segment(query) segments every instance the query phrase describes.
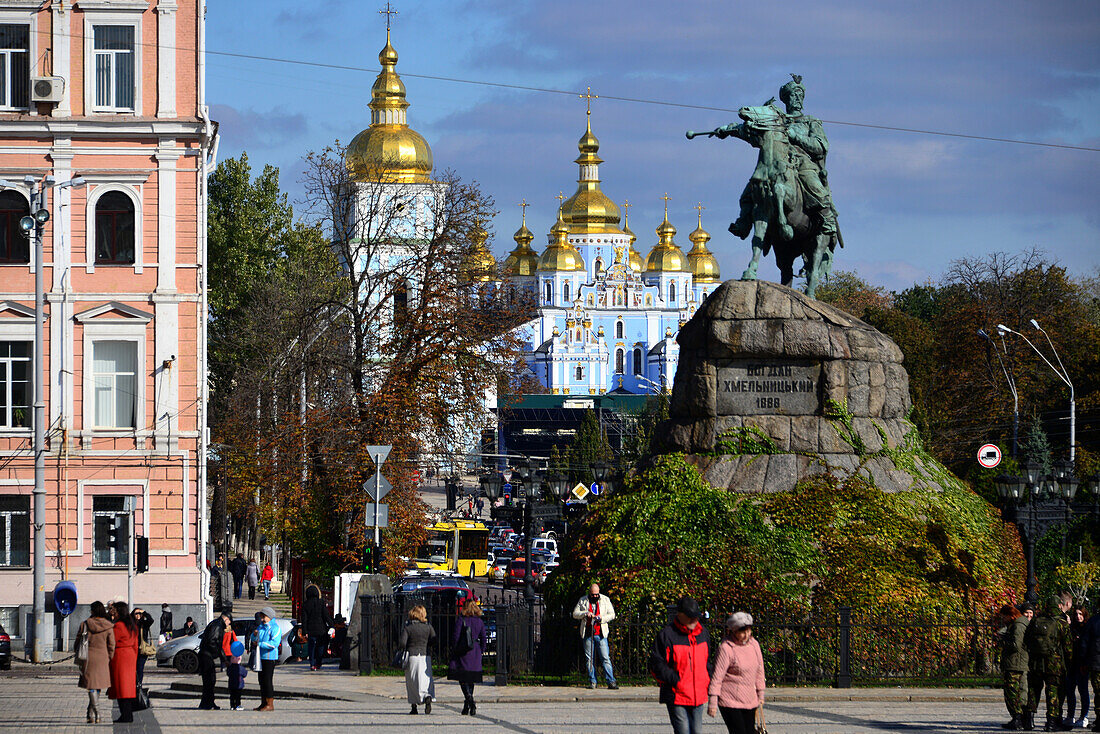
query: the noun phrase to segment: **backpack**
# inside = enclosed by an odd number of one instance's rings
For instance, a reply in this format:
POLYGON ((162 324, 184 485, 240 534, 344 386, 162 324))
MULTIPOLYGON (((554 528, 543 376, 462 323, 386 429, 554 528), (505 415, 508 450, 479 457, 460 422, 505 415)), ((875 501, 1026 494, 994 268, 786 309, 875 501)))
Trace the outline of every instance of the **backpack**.
POLYGON ((1026 638, 1028 650, 1031 655, 1044 658, 1053 656, 1057 650, 1056 638, 1058 622, 1052 617, 1044 615, 1035 618, 1029 625, 1026 638))

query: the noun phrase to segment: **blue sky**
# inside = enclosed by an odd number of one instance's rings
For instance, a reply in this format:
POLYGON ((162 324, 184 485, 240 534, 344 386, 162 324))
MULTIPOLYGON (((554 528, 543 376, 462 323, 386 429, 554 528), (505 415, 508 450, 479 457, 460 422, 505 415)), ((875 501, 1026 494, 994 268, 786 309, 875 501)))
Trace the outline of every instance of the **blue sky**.
MULTIPOLYGON (((430 141, 437 170, 449 169, 478 182, 497 202, 493 249, 500 257, 513 247, 521 197, 532 204, 527 218, 540 250, 554 218, 557 192, 576 189, 576 141, 584 131, 585 103, 573 96, 414 78, 420 74, 558 89, 726 108, 763 103, 795 72, 804 76, 807 112, 828 121, 829 175, 847 246, 837 264, 894 290, 941 275, 952 258, 1040 246, 1076 274, 1093 274, 1100 263, 1100 152, 1047 148, 848 126, 850 122, 1100 148, 1100 3, 1017 0, 918 3, 877 0, 825 3, 809 0, 746 4, 726 0, 677 3, 639 1, 396 0, 393 39, 410 102, 409 123, 430 141)), ((369 123, 368 100, 386 30, 379 2, 336 0, 302 3, 285 0, 211 2, 208 14, 208 100, 222 128, 221 158, 247 153, 256 169, 269 162, 281 168, 284 187, 297 199, 302 155, 339 139, 346 143, 369 123), (347 71, 220 56, 219 51, 360 67, 371 71, 347 71)), ((707 130, 735 119, 732 113, 600 99, 593 102, 593 130, 601 141, 603 191, 620 203, 629 198, 631 221, 643 256, 655 242, 666 191, 679 245, 687 249, 699 201, 724 277, 738 277, 748 258, 748 245, 725 232, 756 153, 740 140, 684 139, 685 129, 707 130)), ((773 263, 760 275, 777 279, 773 263)))

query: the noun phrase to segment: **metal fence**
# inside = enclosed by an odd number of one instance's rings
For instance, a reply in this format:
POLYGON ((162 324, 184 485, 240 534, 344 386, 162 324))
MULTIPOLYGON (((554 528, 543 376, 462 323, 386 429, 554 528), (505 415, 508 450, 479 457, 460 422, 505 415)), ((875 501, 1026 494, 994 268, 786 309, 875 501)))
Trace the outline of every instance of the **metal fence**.
MULTIPOLYGON (((900 617, 844 607, 798 618, 757 618, 753 632, 762 649, 769 684, 832 685, 838 687, 882 683, 986 685, 997 683, 996 638, 990 625, 980 620, 955 617, 900 617)), ((586 674, 578 623, 565 613, 550 613, 539 604, 529 605, 520 597, 504 596, 485 600, 484 612, 490 640, 484 660, 485 676, 494 675, 499 686, 516 679, 561 684, 581 682, 586 674)), ((363 597, 363 630, 370 630, 370 658, 374 666, 389 666, 409 607, 419 602, 425 605, 438 636, 432 651, 434 664, 441 673, 449 659, 457 611, 451 604, 440 604, 437 597, 412 595, 395 599, 388 597, 363 597)), ((610 627, 610 648, 616 678, 639 681, 649 678, 648 663, 656 635, 669 618, 666 609, 622 610, 610 627)), ((704 621, 713 638, 712 657, 722 636, 722 616, 704 621)))

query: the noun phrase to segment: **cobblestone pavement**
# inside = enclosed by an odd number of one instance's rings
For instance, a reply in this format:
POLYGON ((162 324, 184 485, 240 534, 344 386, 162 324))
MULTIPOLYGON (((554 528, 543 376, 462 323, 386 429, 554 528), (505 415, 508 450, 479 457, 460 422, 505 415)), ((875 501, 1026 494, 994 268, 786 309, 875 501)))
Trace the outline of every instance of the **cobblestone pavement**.
MULTIPOLYGON (((228 711, 222 678, 219 682, 218 699, 223 711, 197 711, 197 692, 189 690, 198 680, 164 671, 148 672, 146 682, 154 695, 154 709, 134 715, 137 720, 132 726, 115 725, 116 732, 250 731, 262 728, 291 732, 362 731, 403 733, 428 729, 444 733, 494 733, 549 734, 576 730, 635 734, 670 731, 664 708, 651 700, 652 688, 589 692, 585 689, 513 687, 496 691, 490 686, 478 688, 479 714, 476 718, 460 716, 461 699, 454 685, 440 681, 432 716, 408 716, 408 705, 400 698, 403 681, 399 678, 361 678, 333 671, 331 677, 287 672, 276 676, 277 690, 288 690, 296 684, 299 698, 278 698, 275 712, 228 711), (313 698, 327 691, 341 700, 313 698), (308 678, 312 686, 297 685, 308 678)), ((930 689, 857 689, 849 693, 819 689, 775 689, 767 708, 771 734, 843 734, 867 732, 905 732, 909 734, 998 731, 1004 716, 997 690, 956 691, 930 689)), ((25 669, 19 674, 0 677, 0 731, 67 733, 107 730, 107 707, 101 704, 103 724, 96 728, 84 724, 87 696, 75 686, 75 675, 36 675, 25 669)), ((726 731, 719 720, 706 719, 705 731, 717 733, 726 731)), ((244 703, 249 709, 257 705, 253 680, 244 703)))

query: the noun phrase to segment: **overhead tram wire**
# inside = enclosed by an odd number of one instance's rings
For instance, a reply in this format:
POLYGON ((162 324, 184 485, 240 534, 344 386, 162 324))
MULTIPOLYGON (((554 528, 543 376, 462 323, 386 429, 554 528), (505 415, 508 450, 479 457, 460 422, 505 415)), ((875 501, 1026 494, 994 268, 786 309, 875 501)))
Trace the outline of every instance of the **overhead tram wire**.
MULTIPOLYGON (((907 133, 1059 149, 1100 152, 1100 147, 1082 146, 961 133, 846 121, 822 119, 827 124, 907 133)), ((378 74, 381 69, 375 68, 287 58, 205 49, 206 55, 248 60, 296 65, 323 69, 378 74)), ((400 76, 428 80, 550 94, 557 94, 575 97, 580 94, 576 91, 501 82, 416 73, 402 71, 400 76)), ((692 104, 653 99, 606 94, 600 94, 601 99, 678 108, 730 113, 735 114, 739 111, 734 108, 692 104)), ((195 53, 197 48, 183 46, 163 46, 179 51, 195 53)), ((85 39, 83 34, 62 34, 72 38, 85 39)), ((140 46, 158 47, 156 43, 139 43, 140 46)))

